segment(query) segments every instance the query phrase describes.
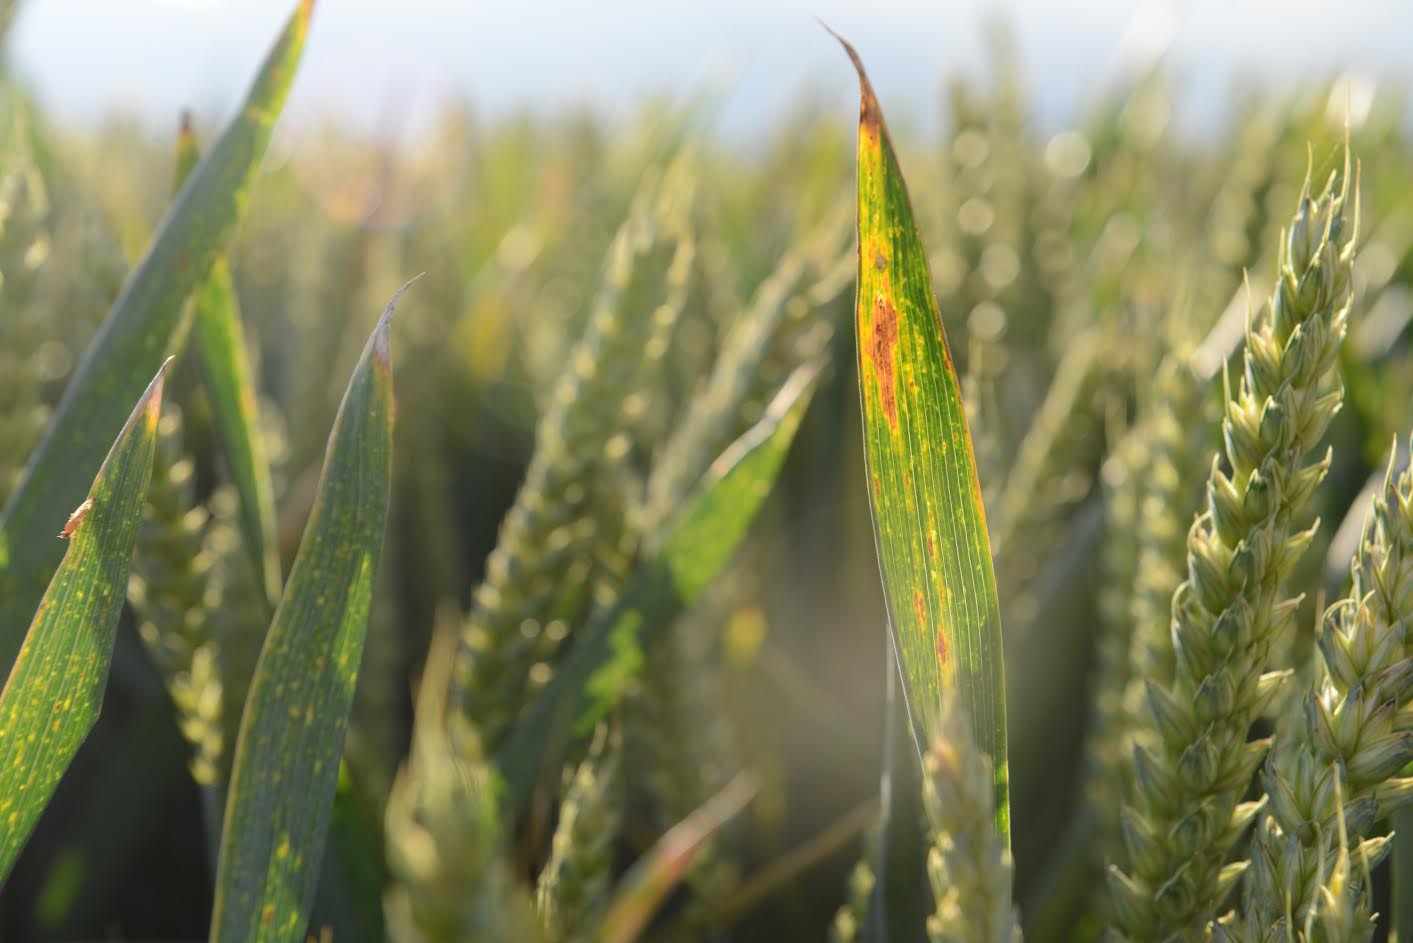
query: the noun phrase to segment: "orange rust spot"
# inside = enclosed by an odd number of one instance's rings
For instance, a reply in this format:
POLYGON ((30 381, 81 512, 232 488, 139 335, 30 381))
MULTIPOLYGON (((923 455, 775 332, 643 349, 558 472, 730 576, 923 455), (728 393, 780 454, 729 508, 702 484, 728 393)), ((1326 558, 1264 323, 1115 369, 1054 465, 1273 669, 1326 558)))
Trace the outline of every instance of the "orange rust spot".
POLYGON ((920 622, 926 622, 926 611, 924 598, 920 589, 915 589, 913 593, 913 597, 912 601, 915 614, 920 622))
POLYGON ((881 482, 878 475, 874 474, 872 477, 872 483, 875 496, 881 498, 881 482))
POLYGON ((85 519, 92 507, 92 499, 87 499, 72 512, 63 528, 58 536, 64 539, 69 539, 75 534, 85 519))
POLYGON ((944 631, 938 631, 936 638, 936 652, 938 659, 939 666, 945 666, 948 656, 948 647, 944 631))
POLYGON ((927 535, 927 540, 929 558, 936 559, 937 555, 937 548, 934 536, 930 531, 927 535))
POLYGON ((894 371, 894 352, 899 336, 898 313, 896 307, 886 298, 880 295, 876 300, 870 326, 870 335, 867 341, 866 353, 872 363, 879 390, 879 399, 890 426, 895 432, 898 424, 894 371))

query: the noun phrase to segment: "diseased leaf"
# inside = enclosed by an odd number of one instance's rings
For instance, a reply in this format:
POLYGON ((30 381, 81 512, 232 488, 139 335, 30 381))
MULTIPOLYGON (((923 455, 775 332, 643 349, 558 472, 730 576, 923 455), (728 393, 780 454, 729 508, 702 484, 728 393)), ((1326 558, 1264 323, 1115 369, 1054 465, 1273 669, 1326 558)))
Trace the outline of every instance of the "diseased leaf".
POLYGON ((372 592, 383 540, 390 489, 393 407, 389 331, 396 295, 364 348, 334 422, 315 499, 285 592, 268 631, 242 717, 224 818, 211 941, 301 940, 314 900, 339 772, 340 759, 362 653, 372 592))
POLYGON ((186 298, 209 276, 235 227, 293 77, 306 36, 312 1, 302 1, 266 60, 240 111, 185 185, 161 223, 145 257, 133 271, 71 379, 17 489, 0 512, 0 560, 8 560, 0 574, 0 672, 9 668, 19 647, 28 620, 59 561, 61 549, 47 540, 63 523, 61 515, 78 504, 103 457, 104 444, 120 429, 126 408, 141 392, 139 377, 153 373, 183 333, 186 298))
POLYGON ((45 539, 67 548, 35 614, 0 696, 0 884, 4 881, 67 767, 97 720, 106 688, 118 620, 126 597, 128 574, 150 476, 166 367, 164 363, 138 402, 100 468, 87 497, 56 536, 53 532, 45 539))
POLYGON ((856 51, 840 38, 858 73, 861 89, 858 147, 858 272, 856 314, 858 364, 870 504, 888 611, 915 733, 924 744, 938 713, 943 686, 957 685, 972 722, 977 743, 992 758, 996 772, 997 825, 1004 836, 1009 834, 1004 679, 999 608, 982 498, 960 390, 906 188, 880 108, 856 51))
MULTIPOLYGON (((196 288, 193 297, 193 320, 191 340, 211 407, 216 436, 239 499, 239 523, 244 544, 272 612, 279 598, 281 575, 278 557, 273 492, 270 470, 260 430, 254 374, 246 346, 236 292, 224 254, 216 259, 206 280, 196 288)), ((188 115, 183 116, 176 161, 176 182, 179 189, 199 160, 199 151, 188 115)))
POLYGON ((761 420, 724 451, 687 501, 657 549, 639 568, 615 606, 584 628, 555 674, 518 721, 499 757, 501 773, 508 785, 510 805, 517 811, 527 801, 547 758, 555 755, 572 731, 586 731, 615 703, 642 663, 642 654, 682 611, 694 603, 735 551, 773 485, 814 390, 820 365, 810 363, 797 369, 771 403, 761 420))

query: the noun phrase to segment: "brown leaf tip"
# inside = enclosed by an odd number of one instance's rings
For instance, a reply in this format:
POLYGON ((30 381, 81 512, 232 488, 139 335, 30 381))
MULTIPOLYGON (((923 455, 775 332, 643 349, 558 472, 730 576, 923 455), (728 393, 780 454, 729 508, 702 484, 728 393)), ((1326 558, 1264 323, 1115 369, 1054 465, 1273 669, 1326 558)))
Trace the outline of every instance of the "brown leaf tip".
POLYGON ((853 45, 821 20, 820 25, 839 42, 850 59, 857 73, 860 85, 860 129, 873 132, 874 137, 882 124, 882 112, 860 57, 853 45))
POLYGON ((179 138, 183 144, 190 142, 194 137, 194 121, 192 111, 188 108, 183 108, 180 113, 179 120, 179 138))
POLYGON ((88 498, 83 501, 71 514, 58 536, 63 539, 70 539, 76 532, 87 516, 93 505, 92 499, 88 498))

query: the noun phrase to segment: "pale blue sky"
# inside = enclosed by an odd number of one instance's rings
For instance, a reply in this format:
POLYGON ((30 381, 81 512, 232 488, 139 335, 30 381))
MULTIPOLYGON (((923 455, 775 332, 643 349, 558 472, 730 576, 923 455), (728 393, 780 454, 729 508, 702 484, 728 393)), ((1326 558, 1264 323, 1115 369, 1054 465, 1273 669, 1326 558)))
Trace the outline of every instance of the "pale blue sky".
MULTIPOLYGON (((953 69, 976 70, 984 61, 984 23, 1001 13, 1012 25, 1024 57, 1039 118, 1049 125, 1063 119, 1144 42, 1168 43, 1169 57, 1185 84, 1185 108, 1207 114, 1223 103, 1227 80, 1236 75, 1285 86, 1352 66, 1407 82, 1413 5, 1399 0, 1344 2, 1241 0, 1135 3, 1118 0, 936 0, 591 0, 489 3, 484 0, 318 0, 308 53, 285 122, 296 126, 331 108, 363 124, 374 124, 392 102, 407 101, 424 116, 445 96, 467 96, 482 110, 496 114, 527 106, 548 111, 585 103, 610 116, 625 113, 647 93, 717 90, 721 100, 720 124, 732 135, 747 135, 807 89, 848 102, 853 79, 837 49, 813 20, 818 15, 857 44, 892 117, 928 125, 936 119, 941 78, 953 69)), ((224 118, 291 5, 289 0, 28 0, 11 37, 11 59, 48 108, 63 121, 86 121, 119 108, 164 127, 183 105, 193 105, 207 122, 224 118)))

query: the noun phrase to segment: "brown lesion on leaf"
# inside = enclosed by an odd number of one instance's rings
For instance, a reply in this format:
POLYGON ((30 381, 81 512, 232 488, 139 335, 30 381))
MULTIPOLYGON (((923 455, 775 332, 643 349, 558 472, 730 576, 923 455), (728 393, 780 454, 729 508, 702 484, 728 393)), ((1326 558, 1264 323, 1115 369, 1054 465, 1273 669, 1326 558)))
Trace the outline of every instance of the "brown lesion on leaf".
POLYGON ((92 508, 93 503, 91 498, 86 500, 73 511, 58 536, 63 539, 70 539, 78 530, 92 508))
POLYGON ((945 667, 948 657, 948 648, 945 631, 939 629, 936 635, 936 643, 935 647, 938 660, 939 667, 945 667))
POLYGON ((864 352, 871 362, 879 391, 879 400, 891 428, 896 432, 898 424, 894 369, 894 354, 899 335, 898 312, 893 303, 881 294, 876 299, 872 317, 868 326, 868 335, 864 352))
POLYGON ((912 600, 914 612, 920 624, 926 624, 926 608, 923 594, 920 589, 915 588, 913 592, 913 596, 912 600))
POLYGON ((938 554, 937 551, 937 547, 934 535, 930 531, 927 535, 927 544, 928 554, 931 559, 936 560, 938 554))

